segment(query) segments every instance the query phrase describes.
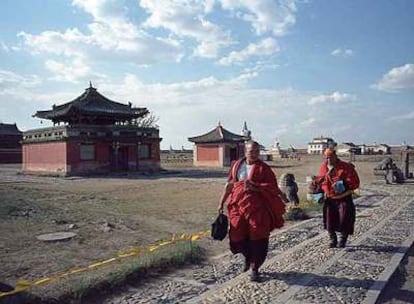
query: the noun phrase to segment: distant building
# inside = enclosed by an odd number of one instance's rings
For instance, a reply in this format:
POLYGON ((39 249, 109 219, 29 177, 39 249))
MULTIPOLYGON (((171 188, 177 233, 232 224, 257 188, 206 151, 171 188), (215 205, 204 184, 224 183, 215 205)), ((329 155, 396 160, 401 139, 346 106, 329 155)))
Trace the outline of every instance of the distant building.
POLYGON ((367 145, 363 144, 358 146, 361 150, 361 154, 390 154, 391 152, 391 147, 385 144, 377 144, 367 145))
POLYGON ((331 138, 327 137, 324 137, 320 136, 322 137, 317 137, 313 138, 312 142, 309 142, 308 145, 307 153, 310 154, 322 154, 325 149, 329 147, 334 147, 336 146, 336 142, 331 138))
POLYGON ((357 155, 361 154, 361 148, 358 146, 350 142, 346 142, 338 145, 337 144, 336 150, 338 155, 348 156, 353 155, 357 155))
MULTIPOLYGON (((193 162, 194 166, 201 166, 220 167, 229 166, 231 162, 238 159, 244 155, 244 151, 245 141, 250 139, 250 132, 244 134, 249 134, 248 137, 242 135, 238 135, 229 131, 222 127, 220 122, 217 127, 210 131, 202 135, 188 138, 189 141, 194 143, 193 154, 193 162)), ((247 127, 245 123, 246 131, 247 127)))
POLYGON ((183 145, 180 149, 174 149, 171 145, 168 150, 161 150, 161 162, 183 162, 192 161, 193 157, 193 150, 191 149, 185 149, 183 145))
POLYGON ((288 157, 288 151, 286 150, 282 150, 279 142, 276 138, 274 142, 272 145, 269 149, 270 157, 271 160, 275 160, 280 158, 284 158, 288 157))
POLYGON ((141 128, 134 122, 149 113, 146 108, 133 108, 131 102, 127 105, 110 100, 99 93, 91 86, 81 95, 72 101, 54 107, 50 110, 36 112, 35 117, 52 120, 57 126, 46 128, 30 130, 23 133, 23 172, 49 173, 67 175, 91 173, 102 173, 116 171, 156 171, 160 169, 160 143, 159 130, 155 128, 141 128))
POLYGON ((22 136, 22 132, 17 128, 16 124, 10 124, 0 123, 0 163, 22 163, 22 148, 21 144, 22 136))

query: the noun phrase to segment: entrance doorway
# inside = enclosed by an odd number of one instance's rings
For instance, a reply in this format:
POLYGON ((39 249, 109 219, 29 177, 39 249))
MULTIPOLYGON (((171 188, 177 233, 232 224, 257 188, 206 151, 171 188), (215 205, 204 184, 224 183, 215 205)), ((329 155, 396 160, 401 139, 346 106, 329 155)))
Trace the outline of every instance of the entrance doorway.
POLYGON ((123 171, 129 169, 128 162, 128 154, 129 150, 128 147, 123 146, 119 148, 118 157, 118 169, 123 171))
POLYGON ((128 147, 124 146, 120 146, 118 145, 116 146, 111 146, 109 147, 110 151, 109 156, 111 157, 109 158, 110 166, 111 170, 118 171, 122 171, 127 170, 129 169, 128 162, 128 156, 129 152, 128 147))

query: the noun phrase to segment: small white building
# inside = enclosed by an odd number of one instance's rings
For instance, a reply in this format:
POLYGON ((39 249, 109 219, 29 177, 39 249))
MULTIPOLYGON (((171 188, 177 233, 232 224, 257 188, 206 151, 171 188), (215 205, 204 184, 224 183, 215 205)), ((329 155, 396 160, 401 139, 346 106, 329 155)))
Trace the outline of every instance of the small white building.
POLYGON ((350 142, 340 143, 336 148, 337 154, 340 155, 348 156, 352 154, 361 154, 361 148, 354 144, 350 142))
POLYGON ((361 154, 390 154, 391 152, 391 147, 385 144, 375 144, 367 145, 363 144, 359 146, 361 150, 361 154))
POLYGON ((308 143, 307 153, 310 154, 322 154, 325 149, 329 147, 335 147, 336 143, 333 139, 329 137, 325 137, 321 136, 322 137, 317 137, 313 138, 312 142, 308 143))

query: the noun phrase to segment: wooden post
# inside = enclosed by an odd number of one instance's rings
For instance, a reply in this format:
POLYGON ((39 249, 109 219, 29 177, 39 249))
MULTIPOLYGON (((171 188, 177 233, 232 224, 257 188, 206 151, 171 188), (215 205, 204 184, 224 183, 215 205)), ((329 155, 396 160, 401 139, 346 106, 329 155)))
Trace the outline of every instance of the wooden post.
POLYGON ((141 143, 139 140, 137 143, 137 148, 136 163, 136 171, 139 171, 139 165, 140 153, 140 149, 141 143))
POLYGON ((409 154, 408 147, 406 147, 402 152, 402 169, 404 176, 405 179, 409 178, 409 154))
POLYGON ((113 144, 115 160, 115 171, 118 171, 119 163, 118 165, 119 159, 119 149, 120 143, 118 142, 114 142, 113 144))

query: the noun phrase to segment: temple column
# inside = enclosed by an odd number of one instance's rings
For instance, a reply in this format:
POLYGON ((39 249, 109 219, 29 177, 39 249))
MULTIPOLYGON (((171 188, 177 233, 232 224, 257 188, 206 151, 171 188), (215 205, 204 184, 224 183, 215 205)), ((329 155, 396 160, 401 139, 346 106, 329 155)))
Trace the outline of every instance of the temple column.
POLYGON ((139 165, 140 153, 141 143, 139 140, 137 143, 137 148, 136 163, 136 171, 139 171, 139 165))

